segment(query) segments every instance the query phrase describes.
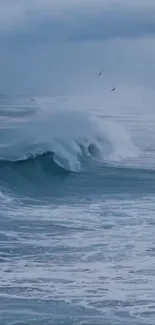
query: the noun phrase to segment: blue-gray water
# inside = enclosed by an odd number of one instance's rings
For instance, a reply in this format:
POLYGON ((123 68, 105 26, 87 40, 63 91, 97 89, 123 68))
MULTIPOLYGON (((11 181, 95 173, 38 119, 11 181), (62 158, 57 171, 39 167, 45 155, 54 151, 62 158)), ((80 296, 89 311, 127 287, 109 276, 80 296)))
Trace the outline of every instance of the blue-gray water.
POLYGON ((155 244, 154 236, 155 228, 155 139, 153 107, 146 110, 114 107, 109 110, 103 104, 86 103, 83 98, 77 104, 77 99, 36 99, 36 102, 27 99, 14 99, 3 99, 0 108, 0 303, 0 325, 26 325, 85 324, 126 325, 131 324, 144 325, 154 324, 155 314, 155 244))

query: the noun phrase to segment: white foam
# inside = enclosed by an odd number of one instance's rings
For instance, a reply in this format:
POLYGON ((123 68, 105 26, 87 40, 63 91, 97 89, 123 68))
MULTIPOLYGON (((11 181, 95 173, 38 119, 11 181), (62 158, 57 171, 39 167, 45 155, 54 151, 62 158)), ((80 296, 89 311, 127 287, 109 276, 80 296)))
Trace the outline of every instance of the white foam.
MULTIPOLYGON (((0 273, 1 297, 33 299, 63 301, 89 309, 93 309, 105 314, 113 310, 124 311, 143 317, 143 313, 147 312, 151 314, 155 310, 154 305, 155 290, 154 279, 154 241, 152 224, 154 220, 155 199, 146 197, 137 199, 124 198, 110 198, 103 200, 99 199, 79 205, 65 204, 56 207, 43 205, 39 206, 17 206, 5 212, 5 217, 19 218, 19 222, 25 218, 29 218, 27 226, 24 230, 15 232, 6 229, 6 233, 12 245, 12 236, 17 237, 22 248, 32 247, 32 255, 26 254, 19 258, 15 258, 13 263, 9 260, 2 264, 0 273), (67 237, 62 230, 55 231, 53 226, 67 226, 67 237), (31 220, 39 221, 35 226, 35 234, 31 229, 31 220), (12 290, 6 293, 6 287, 12 290), (39 247, 39 255, 36 251, 39 247), (8 270, 12 272, 4 272, 8 270)), ((3 244, 8 245, 8 242, 3 244)))
POLYGON ((96 125, 96 134, 101 137, 101 141, 102 145, 100 144, 99 151, 102 158, 108 161, 115 162, 120 162, 127 159, 132 159, 138 157, 140 152, 136 145, 133 142, 129 134, 125 129, 123 126, 118 123, 112 121, 101 119, 96 119, 95 117, 96 125))

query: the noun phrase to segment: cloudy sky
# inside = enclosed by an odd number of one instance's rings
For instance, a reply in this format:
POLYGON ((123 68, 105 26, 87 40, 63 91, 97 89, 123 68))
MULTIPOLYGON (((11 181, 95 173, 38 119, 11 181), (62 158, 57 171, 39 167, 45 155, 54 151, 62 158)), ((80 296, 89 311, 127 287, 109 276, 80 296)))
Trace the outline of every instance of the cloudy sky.
POLYGON ((88 93, 97 87, 100 91, 104 88, 121 84, 129 84, 144 85, 155 90, 155 0, 149 0, 30 0, 0 0, 0 42, 1 46, 0 57, 0 93, 16 93, 27 92, 32 94, 45 95, 64 95, 70 93, 78 93, 84 92, 88 93), (103 69, 102 78, 95 78, 101 69, 103 69))

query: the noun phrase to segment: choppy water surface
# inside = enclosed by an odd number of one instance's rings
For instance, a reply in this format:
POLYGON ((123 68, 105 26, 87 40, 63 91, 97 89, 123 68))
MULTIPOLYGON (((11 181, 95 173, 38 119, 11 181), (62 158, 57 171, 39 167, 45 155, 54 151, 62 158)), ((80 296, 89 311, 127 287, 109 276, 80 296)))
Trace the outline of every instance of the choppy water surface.
POLYGON ((155 223, 155 118, 151 104, 145 109, 144 104, 140 112, 140 106, 107 106, 82 99, 71 98, 65 99, 37 99, 36 102, 19 100, 1 103, 0 110, 0 304, 0 323, 5 325, 20 324, 30 325, 75 324, 138 324, 154 324, 155 310, 155 243, 154 239, 155 223))

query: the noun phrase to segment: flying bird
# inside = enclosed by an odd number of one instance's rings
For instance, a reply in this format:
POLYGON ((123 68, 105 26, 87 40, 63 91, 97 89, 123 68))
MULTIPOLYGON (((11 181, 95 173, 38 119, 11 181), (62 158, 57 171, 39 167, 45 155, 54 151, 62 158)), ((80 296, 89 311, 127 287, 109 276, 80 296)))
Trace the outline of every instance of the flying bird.
POLYGON ((98 77, 102 75, 101 74, 103 73, 103 70, 101 70, 101 71, 98 75, 98 77))
POLYGON ((115 91, 116 87, 114 89, 113 87, 110 91, 110 92, 115 91))

